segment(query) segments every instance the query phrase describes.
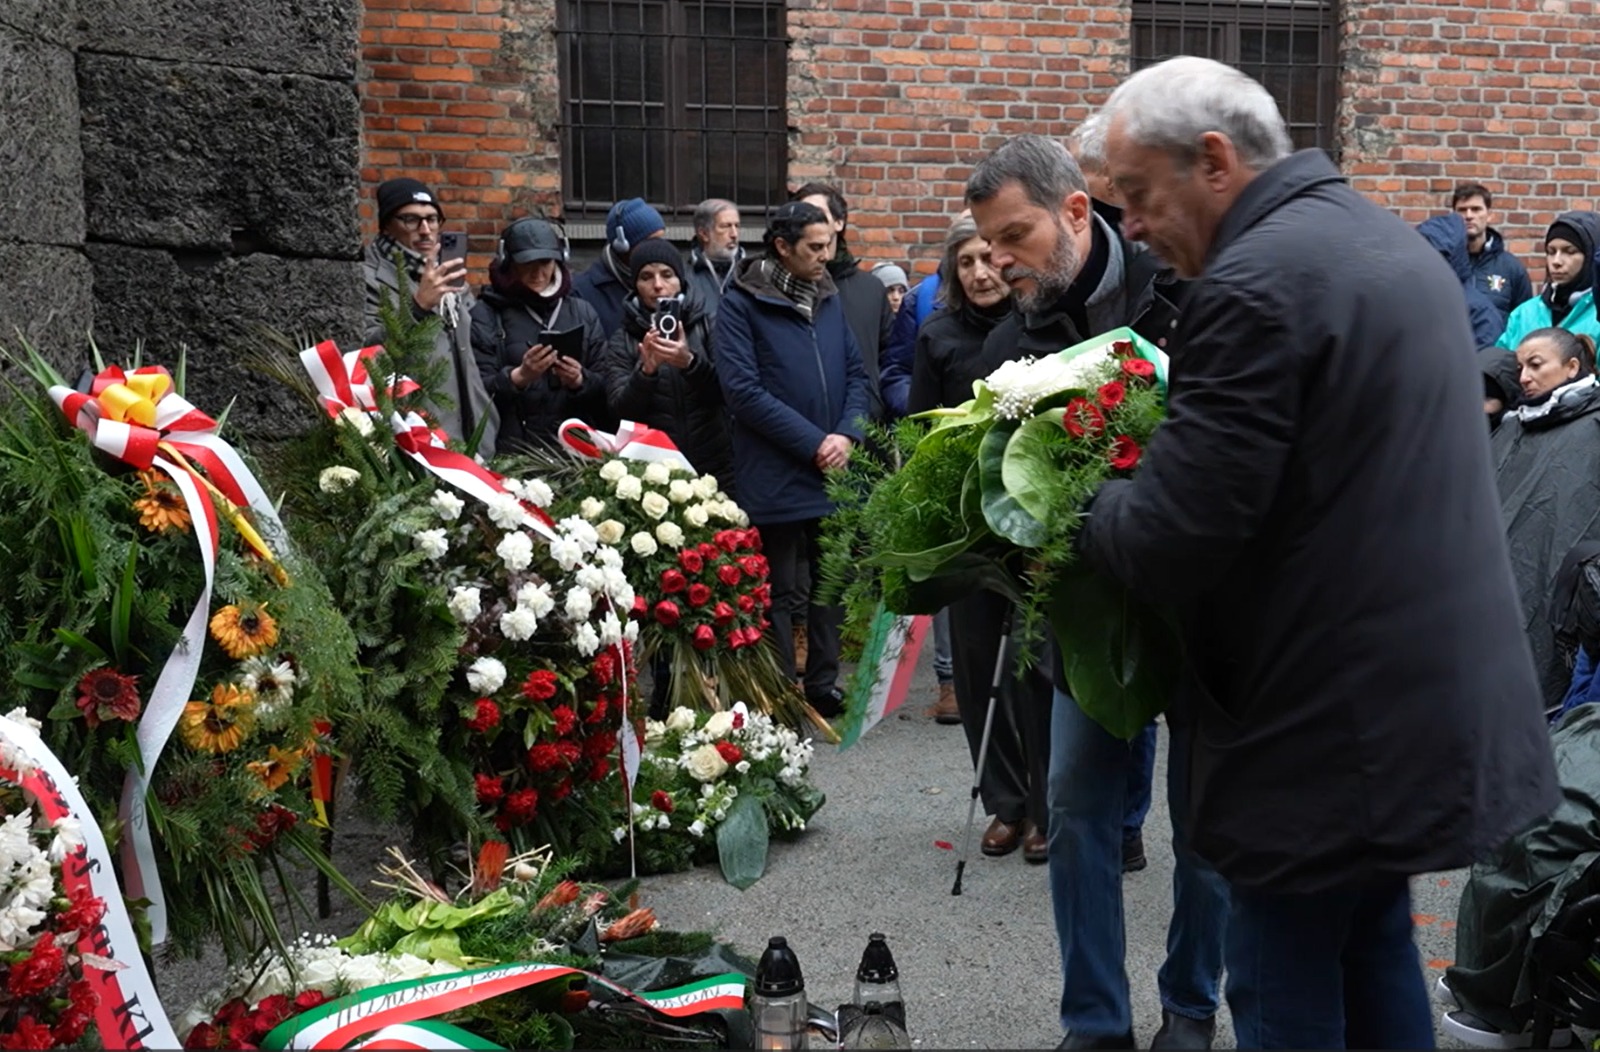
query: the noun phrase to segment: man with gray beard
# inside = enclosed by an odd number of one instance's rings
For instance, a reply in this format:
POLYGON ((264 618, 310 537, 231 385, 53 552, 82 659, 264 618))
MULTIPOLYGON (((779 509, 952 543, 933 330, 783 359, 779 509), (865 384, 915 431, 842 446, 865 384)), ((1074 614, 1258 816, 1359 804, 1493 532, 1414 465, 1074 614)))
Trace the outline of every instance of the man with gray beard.
MULTIPOLYGON (((1131 742, 1117 739, 1087 717, 1066 691, 1066 679, 1056 657, 1053 695, 1041 668, 1031 671, 1014 716, 1030 766, 1030 781, 1047 796, 1050 882, 1064 977, 1060 1016, 1066 1035, 1061 1048, 1135 1048, 1126 971, 1121 874, 1144 865, 1141 825, 1149 802, 1155 740, 1153 725, 1131 742)), ((994 329, 984 343, 985 373, 1010 359, 1050 354, 1125 325, 1160 346, 1177 323, 1181 286, 1162 262, 1141 245, 1128 242, 1094 211, 1083 172, 1061 142, 1026 134, 1008 141, 977 166, 967 183, 966 200, 994 263, 1017 296, 1019 311, 994 329)), ((1227 886, 1189 850, 1180 820, 1185 773, 1174 768, 1167 779, 1174 823, 1174 913, 1169 930, 1167 958, 1158 976, 1164 1022, 1148 1048, 1207 1048, 1211 1042, 1220 994, 1223 938, 1228 909, 1227 886)), ((961 631, 951 625, 960 663, 961 631)))

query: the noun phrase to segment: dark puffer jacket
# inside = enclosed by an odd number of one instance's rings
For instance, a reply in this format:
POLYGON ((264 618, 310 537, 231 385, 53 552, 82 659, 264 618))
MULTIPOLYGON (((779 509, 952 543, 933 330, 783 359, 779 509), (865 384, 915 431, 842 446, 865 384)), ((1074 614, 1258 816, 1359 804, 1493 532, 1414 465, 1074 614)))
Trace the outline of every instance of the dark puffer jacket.
POLYGON ((636 295, 625 299, 623 327, 608 340, 598 366, 611 414, 619 418, 637 421, 666 432, 698 473, 715 475, 731 494, 733 481, 731 450, 727 419, 713 359, 709 317, 698 294, 686 294, 681 318, 693 360, 687 370, 661 364, 653 376, 642 371, 638 348, 650 325, 650 315, 643 310, 636 295))
POLYGON ((1480 291, 1476 283, 1467 244, 1467 233, 1464 221, 1455 212, 1429 218, 1417 226, 1417 230, 1448 262, 1462 284, 1469 318, 1477 348, 1493 346, 1505 329, 1505 319, 1489 298, 1480 291))
POLYGON ((560 291, 549 298, 528 291, 495 266, 491 268, 491 284, 483 289, 472 311, 472 346, 482 381, 494 400, 500 419, 498 450, 508 452, 556 444, 559 423, 573 416, 607 431, 614 427, 597 367, 606 341, 598 316, 590 305, 570 294, 573 279, 564 264, 556 264, 560 291), (547 327, 563 331, 578 325, 584 327, 583 382, 578 390, 569 390, 560 383, 552 369, 523 389, 514 386, 511 376, 529 346, 537 345, 547 327))
POLYGON ((943 308, 932 313, 917 333, 913 368, 906 412, 915 414, 935 408, 959 405, 973 397, 973 382, 992 373, 983 354, 984 344, 990 332, 1013 311, 1012 301, 1008 299, 986 311, 967 303, 957 309, 943 308))

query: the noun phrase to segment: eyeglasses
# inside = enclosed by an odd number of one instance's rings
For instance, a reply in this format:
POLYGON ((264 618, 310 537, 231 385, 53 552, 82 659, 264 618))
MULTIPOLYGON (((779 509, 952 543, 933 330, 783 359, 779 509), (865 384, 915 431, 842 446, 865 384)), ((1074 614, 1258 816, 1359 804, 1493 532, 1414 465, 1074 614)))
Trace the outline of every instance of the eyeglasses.
POLYGON ((442 217, 438 212, 425 215, 401 213, 394 216, 406 230, 416 230, 425 223, 437 229, 442 223, 442 217))

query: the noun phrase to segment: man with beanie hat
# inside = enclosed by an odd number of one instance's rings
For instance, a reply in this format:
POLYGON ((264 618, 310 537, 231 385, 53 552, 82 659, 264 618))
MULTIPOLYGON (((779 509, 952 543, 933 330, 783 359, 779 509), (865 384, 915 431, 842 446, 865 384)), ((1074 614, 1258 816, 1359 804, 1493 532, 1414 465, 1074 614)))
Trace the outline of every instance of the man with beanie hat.
POLYGON ((380 233, 366 247, 362 270, 365 287, 363 340, 366 345, 380 344, 386 337, 379 310, 385 299, 393 300, 400 292, 399 268, 406 269, 411 314, 418 322, 436 314, 442 323, 434 343, 433 361, 440 365, 433 380, 438 397, 427 408, 434 421, 455 441, 466 442, 479 432, 476 452, 486 457, 494 454, 498 428, 498 414, 478 374, 471 344, 469 315, 475 301, 466 283, 467 271, 465 259, 439 260, 443 211, 431 189, 417 179, 401 177, 383 181, 376 190, 380 233))
POLYGON ((660 213, 641 198, 632 198, 615 203, 608 213, 605 230, 607 241, 600 258, 574 278, 574 295, 594 308, 599 316, 607 338, 621 327, 623 320, 623 304, 631 287, 630 255, 633 249, 647 241, 665 236, 665 225, 660 213))
POLYGON ((1588 211, 1571 211, 1560 215, 1548 229, 1545 239, 1546 285, 1542 293, 1518 306, 1512 313, 1497 346, 1513 352, 1529 333, 1541 328, 1555 326, 1600 340, 1600 320, 1597 316, 1595 293, 1596 251, 1600 244, 1600 216, 1588 211))

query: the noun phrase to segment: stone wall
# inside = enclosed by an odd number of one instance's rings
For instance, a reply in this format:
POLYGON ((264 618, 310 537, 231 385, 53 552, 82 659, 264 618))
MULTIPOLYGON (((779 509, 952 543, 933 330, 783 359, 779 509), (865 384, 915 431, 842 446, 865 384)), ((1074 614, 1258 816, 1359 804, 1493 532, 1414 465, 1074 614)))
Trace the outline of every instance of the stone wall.
POLYGON ((0 274, 20 263, 20 282, 0 281, 0 319, 35 330, 63 364, 82 358, 88 328, 107 359, 127 359, 142 341, 145 360, 173 364, 187 351, 190 399, 216 413, 237 397, 234 421, 263 437, 279 437, 302 426, 307 411, 245 371, 238 362, 259 326, 356 345, 360 324, 359 222, 360 117, 355 85, 359 0, 7 0, 0 23, 0 195, 26 191, 23 200, 0 199, 22 219, 1 228, 0 274))

